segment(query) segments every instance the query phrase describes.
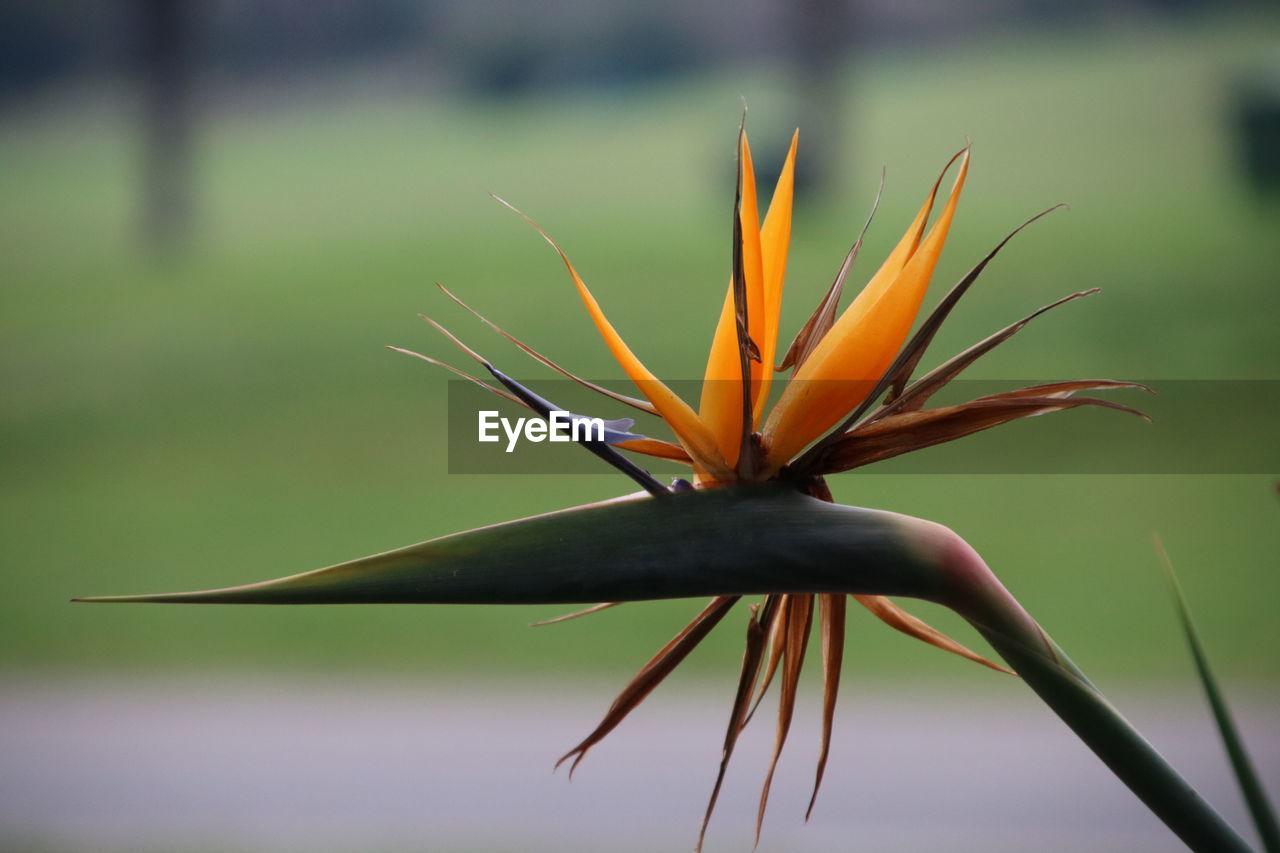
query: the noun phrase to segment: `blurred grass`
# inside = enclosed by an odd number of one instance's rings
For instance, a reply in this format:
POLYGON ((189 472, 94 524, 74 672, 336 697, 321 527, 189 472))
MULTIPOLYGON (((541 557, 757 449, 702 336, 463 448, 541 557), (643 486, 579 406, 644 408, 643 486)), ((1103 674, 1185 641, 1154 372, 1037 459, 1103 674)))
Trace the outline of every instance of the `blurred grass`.
MULTIPOLYGON (((632 345, 660 376, 697 377, 724 289, 732 144, 740 92, 751 99, 754 139, 782 138, 788 109, 779 72, 716 73, 620 101, 600 96, 484 105, 431 98, 342 96, 218 103, 206 118, 199 159, 200 237, 183 263, 152 264, 136 250, 133 228, 135 157, 126 110, 67 108, 11 118, 0 129, 0 340, 3 563, 8 586, 0 600, 0 667, 372 667, 409 672, 526 670, 623 677, 683 623, 695 602, 637 605, 534 633, 523 626, 546 608, 100 608, 65 604, 70 595, 200 588, 295 572, 472 526, 614 495, 629 486, 617 478, 446 477, 443 375, 381 349, 388 342, 446 355, 413 314, 437 311, 519 376, 538 374, 448 308, 430 283, 442 280, 497 321, 589 377, 617 376, 545 244, 483 194, 491 189, 525 209, 560 239, 632 345)), ((937 283, 953 281, 1017 222, 1056 201, 1073 203, 1010 246, 934 345, 939 358, 1067 291, 1102 285, 1104 295, 1045 319, 974 371, 980 377, 1276 378, 1279 252, 1274 211, 1256 209, 1236 172, 1227 111, 1232 73, 1275 33, 1275 20, 1166 30, 1144 27, 1059 39, 1009 35, 928 50, 871 52, 858 63, 843 169, 795 222, 785 330, 797 328, 861 224, 881 164, 889 165, 889 189, 863 258, 881 257, 944 160, 970 136, 976 143, 974 173, 937 283)), ((1269 477, 885 477, 840 477, 836 498, 935 518, 962 532, 1086 670, 1133 678, 1187 678, 1188 668, 1147 535, 1159 529, 1177 561, 1212 653, 1226 676, 1276 679, 1276 505, 1269 477)), ((907 677, 965 673, 965 665, 883 629, 868 617, 854 622, 850 671, 907 677)), ((728 677, 737 663, 740 634, 733 619, 690 664, 728 677)), ((967 641, 977 641, 944 614, 919 607, 967 641)))

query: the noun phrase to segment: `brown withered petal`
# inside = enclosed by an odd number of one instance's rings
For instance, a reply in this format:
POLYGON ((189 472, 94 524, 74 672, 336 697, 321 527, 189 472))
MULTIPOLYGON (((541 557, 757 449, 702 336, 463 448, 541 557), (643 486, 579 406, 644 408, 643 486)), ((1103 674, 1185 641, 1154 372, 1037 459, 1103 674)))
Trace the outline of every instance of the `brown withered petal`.
POLYGON ((770 620, 762 620, 766 630, 767 644, 766 648, 768 653, 764 674, 754 700, 742 724, 744 728, 749 724, 763 700, 778 670, 786 644, 786 602, 790 596, 782 594, 769 596, 769 598, 777 599, 777 607, 772 611, 770 620))
POLYGON ((610 707, 602 721, 586 738, 557 761, 556 768, 572 757, 570 776, 589 750, 610 732, 679 665, 719 622, 738 600, 741 596, 717 596, 695 618, 649 660, 623 689, 610 707))
POLYGON ((657 414, 655 407, 647 401, 619 393, 579 377, 518 339, 485 317, 437 281, 436 286, 449 298, 531 357, 553 370, 587 388, 619 402, 650 414, 657 414))
POLYGON ((447 370, 506 400, 526 408, 530 408, 526 403, 508 392, 494 387, 474 376, 437 359, 403 348, 387 345, 387 349, 417 358, 447 370))
POLYGON ((785 629, 786 636, 776 734, 774 750, 762 789, 758 808, 755 841, 758 845, 765 812, 776 767, 787 738, 793 717, 799 681, 811 628, 814 602, 814 595, 798 595, 788 597, 785 629))
POLYGON ((858 237, 845 257, 829 289, 808 320, 796 335, 776 370, 780 372, 801 365, 834 324, 839 303, 844 286, 858 255, 867 231, 874 217, 881 199, 885 182, 885 171, 882 170, 880 184, 870 212, 858 237))
POLYGON ((582 616, 593 614, 622 604, 624 602, 603 602, 584 609, 548 619, 530 623, 528 627, 541 627, 564 622, 572 620, 582 616))
POLYGON ((832 445, 822 460, 822 469, 828 473, 848 470, 905 453, 954 440, 1017 419, 1080 406, 1099 406, 1127 412, 1149 420, 1142 412, 1115 402, 1098 398, 1041 396, 1033 397, 1015 397, 998 395, 957 405, 919 411, 900 412, 860 426, 832 445))
POLYGON ((855 600, 883 622, 896 630, 934 646, 1003 673, 1013 674, 1010 670, 974 652, 900 607, 890 599, 884 596, 870 595, 854 595, 855 600))
POLYGON ((1139 389, 1154 394, 1154 390, 1144 384, 1127 381, 1096 379, 1076 380, 1062 381, 1031 386, 976 398, 977 400, 996 399, 1013 399, 1031 397, 1067 397, 1079 391, 1088 390, 1123 388, 1139 389))
POLYGON ((762 607, 753 604, 749 620, 739 682, 733 703, 722 750, 722 756, 717 775, 703 818, 695 851, 700 851, 737 741, 747 719, 747 708, 760 672, 768 625, 774 621, 778 607, 778 596, 768 596, 762 607))
POLYGON ((821 744, 812 794, 805 815, 806 822, 811 816, 822 782, 830 748, 843 654, 847 599, 841 594, 824 594, 819 596, 821 646, 823 661, 823 695, 821 744))
POLYGON ((428 323, 453 344, 475 362, 487 367, 492 363, 489 360, 479 354, 464 343, 444 326, 427 315, 423 314, 418 314, 419 318, 428 323))
POLYGON ((1093 288, 1065 296, 1031 313, 949 359, 909 385, 897 398, 887 403, 867 418, 867 424, 895 413, 920 410, 931 396, 951 381, 979 358, 1014 336, 1033 320, 1048 311, 1072 301, 1101 292, 1099 288, 1093 288))
POLYGON ((753 393, 751 381, 751 361, 760 362, 759 347, 751 338, 748 311, 748 296, 743 241, 742 215, 743 171, 742 164, 745 135, 745 109, 739 129, 738 152, 739 164, 733 209, 731 258, 732 262, 732 283, 742 391, 741 431, 737 468, 741 474, 750 475, 753 466, 750 437, 753 430, 753 393))
POLYGON ((895 367, 888 377, 890 384, 885 403, 891 402, 900 395, 935 335, 956 305, 993 259, 1016 235, 1028 226, 1057 209, 1064 208, 1066 204, 1057 204, 1028 219, 1012 231, 991 250, 979 263, 954 286, 932 311, 912 338, 904 348, 895 367))

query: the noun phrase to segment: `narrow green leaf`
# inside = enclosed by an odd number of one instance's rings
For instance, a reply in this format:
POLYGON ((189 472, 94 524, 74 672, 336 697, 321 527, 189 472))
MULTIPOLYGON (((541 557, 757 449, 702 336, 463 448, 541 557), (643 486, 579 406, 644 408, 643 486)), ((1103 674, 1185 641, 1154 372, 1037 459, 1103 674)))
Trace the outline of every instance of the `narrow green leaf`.
POLYGON ((1187 602, 1165 547, 1158 535, 1153 535, 1153 542, 1172 593, 1182 627, 1203 688, 1235 775, 1266 853, 1280 853, 1280 831, 1274 810, 1236 726, 1225 697, 1219 686, 1202 645, 1187 602))

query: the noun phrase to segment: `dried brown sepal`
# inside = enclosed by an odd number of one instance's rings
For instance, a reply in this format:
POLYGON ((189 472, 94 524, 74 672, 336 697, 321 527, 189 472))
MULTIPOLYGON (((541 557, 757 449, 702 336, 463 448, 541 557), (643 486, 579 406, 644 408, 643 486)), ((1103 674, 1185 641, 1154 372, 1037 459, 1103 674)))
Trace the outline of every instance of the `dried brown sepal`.
POLYGON ((508 392, 494 387, 482 380, 468 373, 439 360, 410 350, 394 346, 387 346, 387 349, 417 358, 449 371, 506 400, 526 408, 530 408, 526 403, 508 392))
POLYGON ((491 362, 466 345, 456 336, 441 324, 425 314, 418 314, 420 318, 432 326, 458 348, 474 361, 486 367, 490 366, 491 362))
POLYGON ((778 717, 774 750, 762 789, 758 808, 755 841, 758 847, 761 830, 776 767, 787 738, 793 717, 799 681, 812 622, 814 595, 797 595, 788 597, 786 621, 786 646, 782 668, 782 682, 780 691, 778 717))
POLYGON ((805 815, 806 822, 811 816, 823 778, 829 754, 843 655, 847 601, 843 594, 823 594, 818 596, 820 608, 820 627, 823 670, 823 685, 822 731, 820 752, 816 768, 813 790, 805 815))
POLYGON ((718 596, 712 600, 694 619, 648 661, 619 694, 599 725, 581 742, 557 761, 556 768, 572 757, 570 777, 589 749, 601 740, 610 732, 664 680, 710 632, 738 600, 741 596, 718 596))
POLYGON ((855 600, 886 624, 899 631, 936 647, 1000 672, 1008 674, 1013 674, 1010 670, 976 653, 897 605, 887 597, 872 595, 854 595, 855 600))
POLYGON ((1031 397, 1051 397, 1064 398, 1082 390, 1091 390, 1125 388, 1139 389, 1154 394, 1154 390, 1146 385, 1129 381, 1097 379, 1071 380, 1036 385, 977 398, 978 400, 995 399, 1013 399, 1031 397))
POLYGON ((548 619, 530 623, 529 627, 541 627, 564 622, 572 620, 582 616, 593 614, 622 604, 624 602, 603 602, 581 610, 548 619))
POLYGON ((764 674, 754 701, 742 723, 744 729, 751 721, 770 687, 778 669, 786 644, 786 616, 788 612, 786 602, 791 596, 784 594, 768 596, 766 600, 776 599, 776 606, 770 613, 770 619, 763 620, 766 631, 768 656, 764 674))
POLYGON ((655 407, 647 401, 619 393, 579 377, 518 339, 485 317, 437 281, 436 286, 449 298, 531 357, 553 370, 587 388, 619 402, 650 414, 657 414, 655 407))
POLYGON ((1015 335, 1031 321, 1050 310, 1080 298, 1101 292, 1099 287, 1071 294, 1044 306, 949 359, 906 387, 892 402, 888 402, 866 419, 868 423, 882 419, 892 413, 920 410, 931 396, 951 381, 979 358, 1015 335))
POLYGON ((825 295, 793 340, 776 370, 780 372, 801 365, 834 324, 837 310, 844 286, 858 255, 868 229, 878 208, 884 188, 885 173, 882 169, 880 184, 870 212, 858 237, 845 257, 837 274, 825 295))
POLYGON ((996 395, 962 404, 919 411, 900 412, 860 426, 831 446, 821 462, 824 473, 844 471, 927 447, 947 442, 1018 419, 1081 406, 1099 406, 1127 412, 1149 420, 1142 412, 1115 402, 1097 398, 1044 396, 1026 397, 996 395))
POLYGON ((954 286, 932 311, 900 354, 890 375, 886 403, 890 403, 900 395, 937 332, 956 305, 993 259, 1014 237, 1026 227, 1052 212, 1067 205, 1058 204, 1039 213, 1025 221, 1006 236, 967 274, 954 286))
POLYGON ((749 620, 740 677, 726 731, 718 773, 703 818, 695 851, 700 851, 713 812, 738 738, 745 724, 747 707, 759 676, 767 630, 765 626, 773 621, 778 608, 776 596, 768 596, 762 608, 753 606, 749 620))
POLYGON ((739 129, 737 154, 738 164, 732 226, 732 287, 739 358, 742 393, 740 424, 741 428, 737 466, 740 476, 749 476, 753 468, 750 437, 753 423, 753 396, 751 377, 751 361, 760 362, 759 348, 749 334, 748 298, 743 249, 743 231, 741 217, 743 186, 743 170, 746 164, 744 155, 745 143, 745 107, 739 129))

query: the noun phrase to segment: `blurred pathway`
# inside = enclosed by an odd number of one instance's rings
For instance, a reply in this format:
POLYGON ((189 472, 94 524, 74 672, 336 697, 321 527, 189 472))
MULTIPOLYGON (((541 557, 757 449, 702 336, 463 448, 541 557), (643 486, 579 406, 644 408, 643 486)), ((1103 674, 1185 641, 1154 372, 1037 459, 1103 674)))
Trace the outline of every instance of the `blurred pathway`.
MULTIPOLYGON (((594 725, 618 686, 550 675, 539 681, 408 683, 334 676, 193 680, 187 676, 26 678, 0 675, 0 849, 7 851, 662 851, 691 849, 715 769, 732 685, 691 686, 686 678, 665 686, 586 759, 572 783, 552 763, 594 725)), ((776 779, 759 853, 823 851, 1160 851, 1180 849, 1175 841, 1035 699, 1011 679, 983 695, 846 681, 830 767, 812 822, 802 823, 817 749, 816 688, 807 691, 776 779)), ((1238 827, 1245 821, 1200 698, 1190 694, 1119 694, 1116 703, 1238 827)), ((761 717, 742 740, 709 835, 706 851, 750 851, 756 799, 772 739, 772 722, 761 717)), ((1280 727, 1274 695, 1235 690, 1238 716, 1273 793, 1280 792, 1280 727)))

